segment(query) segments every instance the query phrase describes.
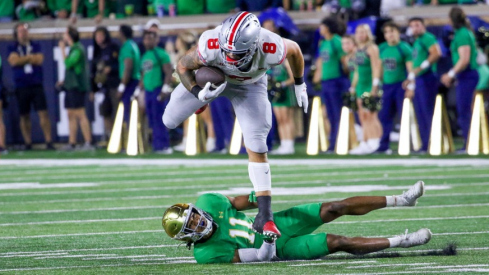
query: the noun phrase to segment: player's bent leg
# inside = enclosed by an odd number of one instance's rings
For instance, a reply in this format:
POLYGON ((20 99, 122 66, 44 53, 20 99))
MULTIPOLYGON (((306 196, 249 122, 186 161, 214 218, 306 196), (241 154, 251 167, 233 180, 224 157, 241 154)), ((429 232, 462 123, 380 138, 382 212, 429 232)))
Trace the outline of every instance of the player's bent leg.
POLYGON ((322 233, 317 234, 310 234, 296 237, 289 239, 284 245, 279 245, 279 240, 277 243, 277 256, 282 260, 304 260, 317 259, 325 256, 331 253, 328 248, 327 237, 330 234, 322 233))
POLYGON ((189 92, 187 90, 181 83, 173 90, 170 100, 164 112, 162 119, 165 126, 171 129, 175 128, 179 125, 186 119, 206 104, 202 102, 189 92))
POLYGON ((320 216, 324 223, 330 222, 344 215, 365 215, 371 211, 386 207, 386 197, 380 196, 358 196, 345 199, 341 201, 337 201, 325 203, 322 204, 320 210, 320 216))

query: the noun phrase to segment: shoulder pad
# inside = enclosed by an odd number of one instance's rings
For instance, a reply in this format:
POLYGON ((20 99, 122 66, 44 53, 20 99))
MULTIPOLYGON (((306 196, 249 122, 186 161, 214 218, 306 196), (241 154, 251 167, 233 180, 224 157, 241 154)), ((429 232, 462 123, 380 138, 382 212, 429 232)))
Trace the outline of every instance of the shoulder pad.
POLYGON ((274 33, 262 28, 260 32, 259 45, 258 44, 259 49, 265 57, 267 65, 273 66, 278 65, 283 63, 287 54, 285 42, 282 37, 274 33))
POLYGON ((218 36, 221 26, 219 26, 214 29, 205 31, 200 37, 198 43, 198 55, 200 59, 204 64, 208 64, 210 62, 216 60, 220 52, 218 40, 218 36))

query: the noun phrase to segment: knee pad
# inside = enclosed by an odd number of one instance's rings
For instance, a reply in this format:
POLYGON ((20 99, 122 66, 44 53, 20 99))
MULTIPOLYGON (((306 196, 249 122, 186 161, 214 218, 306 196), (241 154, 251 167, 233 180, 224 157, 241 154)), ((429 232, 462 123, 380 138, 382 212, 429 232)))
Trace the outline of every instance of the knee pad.
POLYGON ((174 129, 178 126, 174 120, 165 112, 162 117, 162 120, 165 126, 170 129, 174 129))

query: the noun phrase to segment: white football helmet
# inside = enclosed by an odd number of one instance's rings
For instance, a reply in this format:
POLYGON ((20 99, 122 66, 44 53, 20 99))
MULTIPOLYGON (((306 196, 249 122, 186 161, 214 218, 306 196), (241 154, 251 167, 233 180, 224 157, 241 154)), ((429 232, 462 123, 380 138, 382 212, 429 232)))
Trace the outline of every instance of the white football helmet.
POLYGON ((239 12, 223 21, 221 30, 219 34, 218 40, 221 52, 222 60, 226 67, 231 68, 241 68, 247 64, 252 60, 253 56, 256 51, 261 27, 259 20, 254 14, 247 12, 239 12), (240 57, 238 59, 234 59, 227 56, 226 53, 231 53, 240 57))

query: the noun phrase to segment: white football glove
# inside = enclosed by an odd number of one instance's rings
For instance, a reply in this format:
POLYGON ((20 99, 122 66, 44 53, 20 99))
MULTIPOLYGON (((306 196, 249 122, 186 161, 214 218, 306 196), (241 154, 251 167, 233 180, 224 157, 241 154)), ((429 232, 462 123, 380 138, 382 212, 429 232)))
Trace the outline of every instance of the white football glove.
POLYGON ((227 84, 227 82, 225 82, 219 86, 212 90, 211 91, 211 87, 212 83, 208 82, 207 83, 203 89, 199 92, 198 96, 199 100, 205 103, 207 103, 218 97, 224 90, 227 84))
POLYGON ((297 102, 299 107, 303 107, 305 113, 307 113, 308 107, 308 101, 307 88, 305 83, 300 84, 302 85, 294 85, 297 102))
POLYGON ((164 84, 161 90, 162 93, 167 94, 171 93, 173 90, 168 84, 164 84))

